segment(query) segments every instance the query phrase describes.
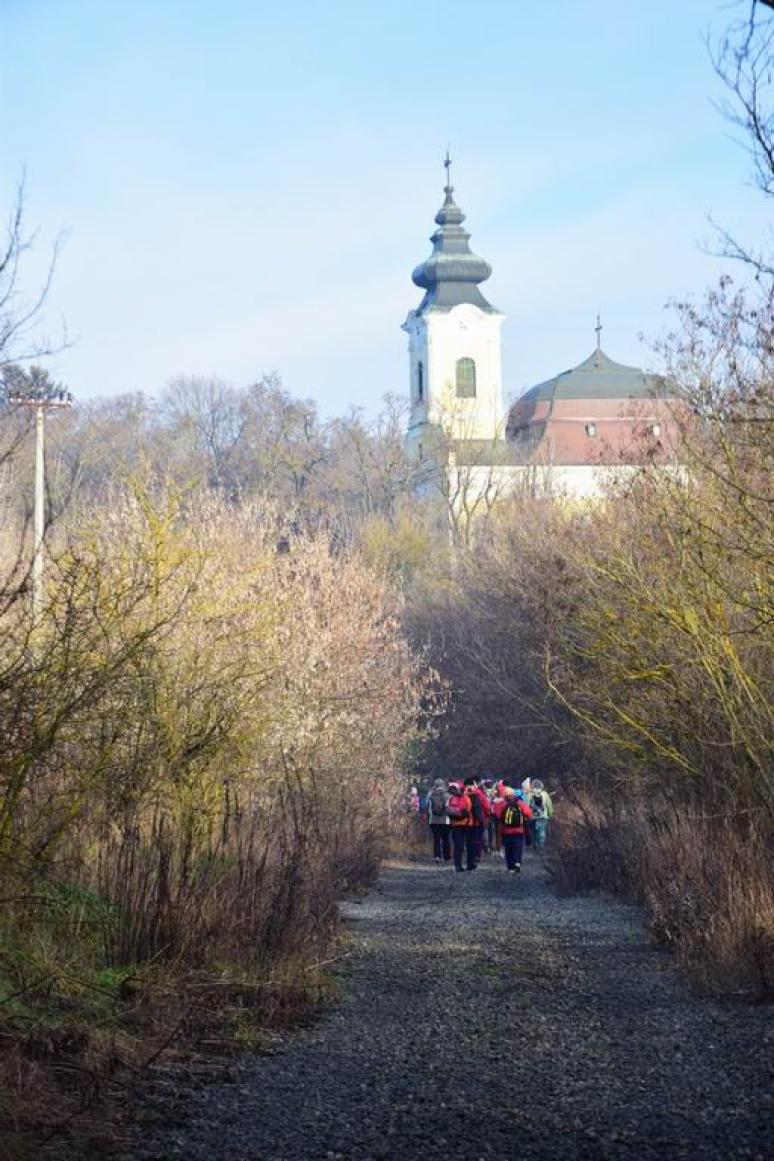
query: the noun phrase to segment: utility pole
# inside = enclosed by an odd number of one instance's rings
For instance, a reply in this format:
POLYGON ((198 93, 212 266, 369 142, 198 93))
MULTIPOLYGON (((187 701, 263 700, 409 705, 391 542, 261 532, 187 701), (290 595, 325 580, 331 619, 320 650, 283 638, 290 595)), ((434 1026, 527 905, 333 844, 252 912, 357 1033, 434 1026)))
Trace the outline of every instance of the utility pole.
POLYGON ((35 476, 34 499, 33 555, 32 566, 32 614, 34 626, 39 623, 42 605, 43 583, 43 544, 45 528, 44 493, 45 461, 45 413, 43 405, 37 405, 35 412, 35 476))
POLYGON ((49 410, 72 407, 73 398, 71 393, 56 386, 35 384, 28 390, 17 391, 8 395, 8 405, 35 409, 35 467, 32 578, 32 616, 34 626, 39 622, 43 605, 43 562, 45 527, 45 412, 49 410))

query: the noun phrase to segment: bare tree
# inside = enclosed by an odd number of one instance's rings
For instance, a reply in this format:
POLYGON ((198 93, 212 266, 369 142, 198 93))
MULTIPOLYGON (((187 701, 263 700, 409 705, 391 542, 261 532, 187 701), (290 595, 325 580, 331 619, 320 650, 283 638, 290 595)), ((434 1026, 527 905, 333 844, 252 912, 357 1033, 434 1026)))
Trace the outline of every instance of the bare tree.
POLYGON ((0 243, 0 369, 10 364, 37 359, 61 350, 69 344, 64 323, 59 339, 37 334, 44 304, 49 292, 65 236, 60 233, 53 244, 47 270, 38 288, 30 294, 26 294, 22 276, 23 261, 34 245, 36 235, 27 231, 25 220, 25 189, 23 179, 18 185, 8 219, 4 237, 0 243))
POLYGON ((377 516, 394 521, 403 500, 413 492, 422 471, 405 455, 404 436, 407 405, 400 397, 389 395, 384 397, 383 408, 373 420, 367 420, 360 409, 352 409, 347 417, 332 421, 328 429, 330 452, 327 475, 324 486, 330 499, 339 507, 346 506, 367 518, 377 516))
POLYGON ((244 435, 246 424, 244 396, 232 386, 215 377, 193 377, 174 378, 164 391, 161 402, 162 415, 176 435, 187 447, 188 452, 201 459, 207 481, 212 487, 228 489, 234 486, 233 463, 236 451, 244 435))
POLYGON ((424 452, 427 458, 419 465, 425 469, 419 481, 425 492, 436 493, 440 500, 447 519, 451 543, 460 548, 470 548, 474 541, 475 528, 482 518, 490 515, 498 502, 512 490, 514 482, 509 459, 510 450, 500 426, 487 438, 476 437, 474 420, 448 408, 441 411, 437 424, 425 441, 424 452))
MULTIPOLYGON (((720 104, 721 111, 730 124, 741 131, 741 143, 751 158, 755 185, 768 197, 774 196, 774 102, 772 98, 772 68, 774 61, 774 0, 751 0, 746 17, 732 23, 718 45, 710 49, 716 72, 727 88, 730 97, 720 104)), ((725 229, 719 228, 722 255, 741 261, 753 267, 760 278, 774 279, 774 266, 770 255, 765 251, 753 251, 739 241, 725 229)))

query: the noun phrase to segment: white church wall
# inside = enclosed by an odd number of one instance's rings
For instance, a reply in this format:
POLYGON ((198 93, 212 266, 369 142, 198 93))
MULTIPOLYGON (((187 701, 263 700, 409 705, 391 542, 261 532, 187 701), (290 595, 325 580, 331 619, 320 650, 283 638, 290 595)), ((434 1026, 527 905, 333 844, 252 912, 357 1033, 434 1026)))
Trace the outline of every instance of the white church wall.
POLYGON ((406 449, 417 457, 427 423, 441 425, 452 439, 498 439, 503 437, 503 410, 500 330, 504 315, 487 313, 470 304, 463 304, 448 311, 439 311, 420 316, 410 315, 403 327, 409 335, 409 381, 411 409, 406 449), (458 398, 456 392, 456 375, 458 359, 470 358, 474 361, 476 374, 476 398, 458 398), (423 389, 421 398, 418 389, 421 363, 423 389))
POLYGON ((483 439, 496 438, 501 430, 503 417, 500 331, 503 315, 487 314, 471 304, 463 304, 447 312, 430 313, 427 317, 427 352, 430 390, 428 404, 428 419, 447 428, 454 438, 483 439), (456 372, 458 359, 473 358, 476 370, 476 398, 458 398, 456 394, 456 372))
POLYGON ((613 477, 619 480, 630 476, 641 469, 635 466, 619 465, 614 468, 604 465, 561 465, 557 466, 507 465, 492 466, 480 464, 471 466, 451 466, 447 469, 451 478, 450 492, 456 499, 455 508, 460 515, 464 510, 482 512, 499 500, 521 493, 536 496, 551 496, 573 500, 601 498, 613 477), (483 503, 476 502, 478 496, 485 498, 483 503))

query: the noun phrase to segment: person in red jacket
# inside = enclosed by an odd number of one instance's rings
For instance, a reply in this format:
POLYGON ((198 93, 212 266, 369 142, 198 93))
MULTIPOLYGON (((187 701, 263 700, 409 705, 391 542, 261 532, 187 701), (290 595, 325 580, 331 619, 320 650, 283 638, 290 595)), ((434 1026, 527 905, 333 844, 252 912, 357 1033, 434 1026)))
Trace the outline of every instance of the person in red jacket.
POLYGON ((493 803, 496 792, 495 792, 493 780, 488 778, 480 780, 480 784, 487 798, 488 815, 484 831, 484 848, 487 854, 491 854, 495 852, 496 848, 496 835, 497 825, 493 810, 493 803))
POLYGON ((503 780, 497 782, 493 789, 491 801, 492 817, 494 824, 494 852, 504 859, 504 852, 502 848, 502 828, 499 816, 501 812, 500 808, 504 800, 503 790, 504 786, 503 780))
POLYGON ((470 797, 459 782, 449 782, 449 798, 447 804, 447 811, 451 824, 451 835, 456 872, 471 871, 475 869, 475 838, 473 826, 473 808, 470 797), (466 866, 463 866, 463 853, 466 857, 466 866))
POLYGON ((502 800, 495 808, 501 827, 502 841, 505 854, 507 871, 518 874, 521 870, 521 860, 523 851, 525 824, 532 816, 532 811, 524 799, 521 791, 514 791, 512 787, 502 784, 502 800))
POLYGON ((470 795, 473 811, 475 857, 476 863, 480 862, 483 856, 484 836, 490 812, 490 805, 488 797, 481 784, 481 779, 470 777, 465 779, 465 791, 470 795))

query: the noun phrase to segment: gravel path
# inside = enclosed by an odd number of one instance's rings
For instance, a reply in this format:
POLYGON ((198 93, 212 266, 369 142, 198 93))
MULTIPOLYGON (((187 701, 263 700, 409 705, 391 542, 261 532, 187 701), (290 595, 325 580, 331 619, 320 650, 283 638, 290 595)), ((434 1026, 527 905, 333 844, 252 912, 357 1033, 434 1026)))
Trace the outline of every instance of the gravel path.
POLYGON ((507 874, 497 859, 464 876, 425 862, 391 864, 373 894, 344 908, 354 933, 356 951, 344 982, 342 1002, 315 1027, 294 1034, 276 1055, 253 1060, 236 1084, 212 1086, 190 1094, 187 1121, 172 1128, 147 1130, 126 1161, 291 1161, 441 1158, 457 1161, 482 1158, 572 1159, 774 1158, 774 1015, 770 1009, 712 1003, 692 997, 667 955, 649 945, 637 910, 599 898, 558 899, 544 879, 539 863, 528 858, 522 877, 507 874))

